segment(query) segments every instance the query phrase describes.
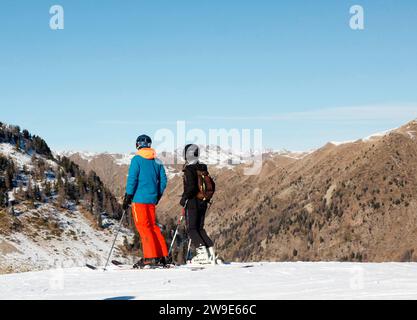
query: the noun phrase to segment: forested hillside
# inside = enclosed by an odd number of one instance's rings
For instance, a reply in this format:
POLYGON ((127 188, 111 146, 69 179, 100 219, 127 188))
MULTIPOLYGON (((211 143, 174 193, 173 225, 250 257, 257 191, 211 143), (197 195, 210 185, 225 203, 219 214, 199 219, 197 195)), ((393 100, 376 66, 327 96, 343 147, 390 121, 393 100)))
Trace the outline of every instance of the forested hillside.
MULTIPOLYGON (((93 170, 87 173, 66 157, 56 157, 42 138, 19 128, 1 123, 0 128, 0 273, 7 272, 29 271, 46 268, 66 266, 82 266, 88 261, 97 264, 102 264, 109 249, 117 225, 122 213, 121 207, 117 200, 93 170)), ((139 247, 137 241, 132 244, 133 234, 128 228, 123 228, 115 253, 120 259, 131 257, 131 252, 139 247)))
POLYGON ((98 176, 92 170, 87 174, 77 165, 66 157, 54 157, 46 142, 41 138, 35 135, 31 135, 27 130, 22 130, 17 126, 10 126, 0 123, 0 142, 2 151, 0 155, 0 206, 4 208, 26 200, 31 203, 40 202, 46 203, 53 202, 61 207, 65 207, 71 202, 82 205, 85 209, 96 216, 99 221, 103 212, 112 218, 121 217, 121 208, 115 197, 103 184, 98 176))

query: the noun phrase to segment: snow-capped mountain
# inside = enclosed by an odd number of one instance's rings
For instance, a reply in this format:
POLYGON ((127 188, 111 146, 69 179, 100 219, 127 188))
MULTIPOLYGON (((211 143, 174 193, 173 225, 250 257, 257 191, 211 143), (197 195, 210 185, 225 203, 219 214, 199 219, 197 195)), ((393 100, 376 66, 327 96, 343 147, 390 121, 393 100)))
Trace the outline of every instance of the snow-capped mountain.
MULTIPOLYGON (((209 145, 211 146, 200 146, 200 154, 201 152, 200 160, 209 165, 218 168, 230 168, 233 166, 241 164, 251 157, 250 152, 236 152, 224 150, 217 146, 209 145)), ((86 151, 63 151, 55 153, 60 156, 65 156, 69 158, 76 156, 83 161, 91 162, 101 157, 111 158, 115 165, 122 166, 129 166, 132 158, 134 157, 135 153, 127 153, 123 154, 119 153, 107 153, 109 152, 94 153, 86 151)), ((183 148, 179 148, 172 152, 162 152, 158 153, 158 159, 159 157, 167 168, 175 168, 176 166, 184 164, 183 157, 183 148)))
MULTIPOLYGON (((57 156, 66 156, 80 166, 84 171, 88 172, 91 170, 96 172, 101 178, 108 188, 110 188, 114 194, 120 197, 124 195, 124 191, 126 182, 126 178, 131 159, 134 157, 134 153, 121 154, 104 152, 102 153, 95 153, 79 151, 56 152, 57 156)), ((209 165, 212 170, 232 169, 250 160, 251 154, 242 152, 238 153, 224 150, 217 146, 200 146, 201 156, 201 161, 209 165)), ((183 166, 183 148, 177 148, 174 153, 166 152, 162 152, 158 154, 158 158, 164 163, 169 181, 181 175, 183 166)), ((287 152, 288 155, 292 154, 287 152)))
MULTIPOLYGON (((285 153, 273 153, 264 157, 262 169, 258 175, 246 176, 241 165, 215 174, 217 190, 206 224, 209 232, 216 240, 216 247, 221 255, 230 261, 321 261, 325 260, 350 261, 417 261, 417 235, 415 227, 417 219, 417 145, 416 141, 417 122, 413 121, 397 129, 373 135, 357 141, 338 144, 329 143, 314 151, 298 156, 289 156, 285 153)), ((178 213, 177 204, 182 182, 178 177, 171 180, 171 186, 160 205, 159 211, 162 217, 178 213)))
MULTIPOLYGON (((416 142, 417 122, 413 121, 400 128, 352 142, 330 143, 316 150, 308 152, 266 151, 263 156, 262 171, 256 176, 246 176, 243 170, 246 164, 229 165, 226 151, 210 147, 220 154, 220 160, 210 168, 218 188, 206 222, 209 232, 215 239, 219 254, 230 261, 259 261, 263 260, 282 261, 320 261, 324 260, 353 261, 415 261, 415 223, 417 178, 417 147, 416 142)), ((130 156, 105 154, 91 155, 75 154, 67 154, 86 171, 95 170, 107 186, 113 187, 118 196, 123 196, 130 156), (124 158, 124 165, 117 162, 124 158)), ((158 207, 158 216, 161 224, 168 225, 180 214, 179 201, 182 184, 181 172, 182 164, 167 165, 172 172, 166 193, 158 207)), ((176 158, 180 156, 179 150, 175 155, 166 154, 161 156, 176 158)))
POLYGON ((121 166, 126 165, 130 165, 130 162, 134 155, 134 153, 128 153, 124 154, 114 153, 105 152, 99 153, 99 152, 77 151, 59 151, 54 153, 58 156, 63 156, 69 158, 74 155, 77 155, 83 160, 90 162, 97 158, 98 157, 104 155, 104 156, 108 156, 114 159, 115 164, 121 166))
MULTIPOLYGON (((87 261, 102 261, 107 253, 114 229, 121 212, 120 206, 112 194, 102 183, 95 173, 87 174, 67 158, 55 157, 50 150, 45 141, 25 130, 21 131, 19 127, 0 124, 0 272, 28 271, 63 266, 82 266, 87 261)), ((134 237, 128 229, 123 229, 122 234, 130 238, 134 237)), ((122 260, 124 255, 117 247, 116 253, 122 260)), ((118 245, 123 246, 123 237, 120 236, 118 245)))
POLYGON ((356 143, 367 142, 377 141, 377 140, 386 136, 393 132, 400 132, 408 134, 410 138, 415 138, 416 134, 416 130, 413 130, 413 126, 417 123, 417 120, 415 120, 403 127, 391 129, 380 132, 375 133, 361 139, 356 140, 340 141, 331 141, 330 143, 336 146, 338 146, 346 144, 356 143))

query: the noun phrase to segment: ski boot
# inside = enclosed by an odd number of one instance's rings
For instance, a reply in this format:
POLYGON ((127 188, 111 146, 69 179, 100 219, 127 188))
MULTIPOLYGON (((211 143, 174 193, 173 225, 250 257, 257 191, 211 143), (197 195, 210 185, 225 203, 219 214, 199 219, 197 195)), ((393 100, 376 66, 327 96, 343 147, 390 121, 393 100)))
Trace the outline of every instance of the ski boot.
POLYGON ((209 249, 208 247, 209 258, 210 262, 212 265, 216 265, 217 263, 217 257, 215 253, 214 247, 210 247, 209 249))
POLYGON ((176 266, 173 263, 172 258, 168 257, 161 257, 163 258, 159 258, 155 259, 157 264, 161 267, 166 269, 176 266))
POLYGON ((223 260, 217 255, 216 255, 214 247, 209 247, 211 248, 208 248, 210 263, 213 265, 220 265, 225 264, 223 260))
POLYGON ((142 258, 135 264, 134 264, 133 268, 136 269, 143 269, 155 267, 159 265, 157 259, 151 258, 152 259, 146 258, 142 258))
POLYGON ((207 247, 203 246, 196 248, 196 254, 191 260, 191 264, 200 265, 204 265, 211 264, 211 263, 207 247))

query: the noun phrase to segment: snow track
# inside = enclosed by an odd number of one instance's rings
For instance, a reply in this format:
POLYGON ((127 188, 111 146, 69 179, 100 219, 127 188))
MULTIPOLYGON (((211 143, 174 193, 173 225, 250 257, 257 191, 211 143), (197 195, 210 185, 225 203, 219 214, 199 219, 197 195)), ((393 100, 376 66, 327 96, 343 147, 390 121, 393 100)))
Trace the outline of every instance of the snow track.
POLYGON ((164 300, 177 299, 304 299, 417 299, 417 264, 407 263, 365 264, 345 263, 256 263, 253 268, 242 268, 240 264, 211 267, 198 271, 192 271, 185 268, 162 270, 119 270, 114 266, 108 272, 90 270, 86 268, 76 268, 6 275, 0 276, 0 299, 88 299, 135 300, 160 299, 164 300))

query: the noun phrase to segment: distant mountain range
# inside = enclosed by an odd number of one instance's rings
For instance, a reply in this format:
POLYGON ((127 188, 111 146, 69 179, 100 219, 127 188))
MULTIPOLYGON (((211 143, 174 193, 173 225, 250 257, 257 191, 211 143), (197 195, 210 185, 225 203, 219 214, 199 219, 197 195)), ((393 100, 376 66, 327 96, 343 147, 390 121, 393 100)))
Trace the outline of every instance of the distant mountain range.
MULTIPOLYGON (((76 163, 87 172, 91 170, 98 174, 109 189, 111 189, 116 196, 121 197, 124 195, 127 174, 130 162, 135 153, 122 154, 105 152, 101 153, 93 153, 85 151, 65 151, 55 153, 59 156, 63 156, 67 157, 76 163)), ((208 146, 206 147, 201 147, 201 161, 209 165, 214 170, 233 169, 248 162, 251 156, 240 153, 238 154, 224 150, 217 146, 208 146)), ((168 178, 171 180, 182 173, 183 163, 182 148, 173 153, 169 153, 165 152, 157 156, 165 165, 168 178)), ((265 149, 263 157, 267 158, 279 155, 285 157, 296 159, 300 159, 309 154, 311 152, 293 152, 285 150, 274 151, 265 149)))
MULTIPOLYGON (((306 261, 334 260, 341 261, 417 261, 417 122, 413 121, 404 126, 355 141, 331 142, 316 150, 299 153, 269 151, 263 154, 264 163, 261 173, 255 176, 246 176, 242 173, 246 163, 235 165, 211 165, 210 169, 217 182, 218 190, 207 220, 208 229, 215 239, 220 254, 227 259, 239 261, 255 260, 306 261)), ((119 196, 123 195, 128 163, 123 155, 112 156, 101 154, 87 160, 85 155, 76 152, 69 157, 86 170, 93 169, 101 176, 106 185, 119 196)), ((169 166, 170 176, 168 190, 159 207, 159 218, 164 223, 171 221, 181 212, 178 203, 182 186, 181 167, 169 166)))
MULTIPOLYGON (((262 171, 257 175, 248 176, 243 173, 248 164, 241 155, 233 155, 216 147, 207 147, 215 150, 220 157, 204 159, 210 163, 209 167, 218 187, 206 224, 222 258, 234 261, 417 261, 417 121, 412 121, 404 126, 355 141, 330 142, 321 148, 308 152, 264 151, 262 171)), ((72 152, 53 154, 44 140, 18 127, 0 123, 0 272, 26 271, 60 265, 82 265, 87 261, 103 261, 111 241, 115 224, 120 216, 120 201, 123 196, 128 168, 132 155, 72 152)), ((167 168, 169 179, 167 191, 158 208, 159 223, 165 226, 164 231, 168 238, 181 211, 178 203, 182 190, 182 164, 168 164, 167 168)), ((125 228, 116 248, 116 257, 132 261, 129 251, 138 246, 138 237, 125 228)), ((162 160, 181 156, 179 152, 173 155, 165 154, 162 160)))

